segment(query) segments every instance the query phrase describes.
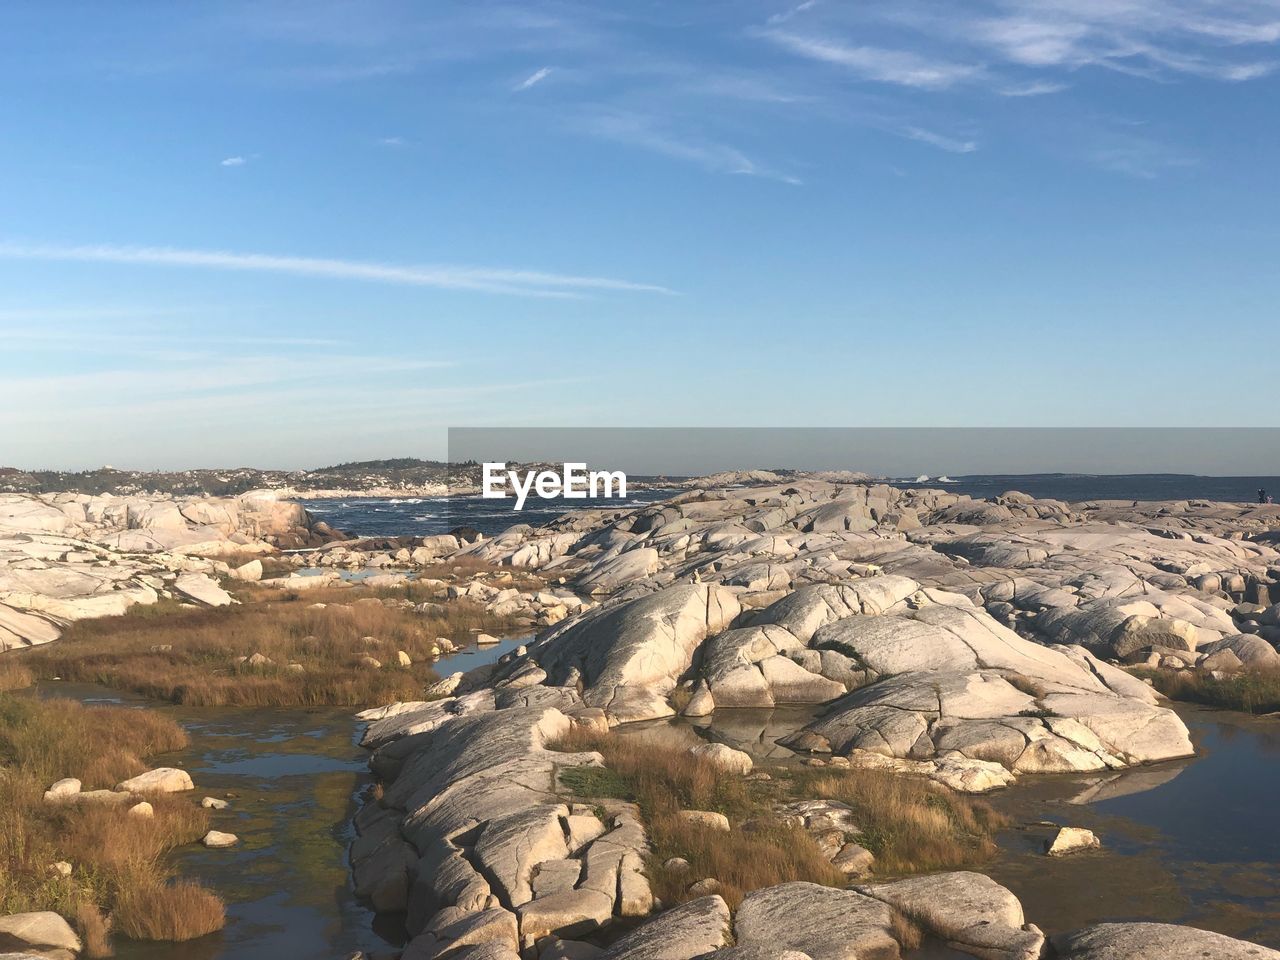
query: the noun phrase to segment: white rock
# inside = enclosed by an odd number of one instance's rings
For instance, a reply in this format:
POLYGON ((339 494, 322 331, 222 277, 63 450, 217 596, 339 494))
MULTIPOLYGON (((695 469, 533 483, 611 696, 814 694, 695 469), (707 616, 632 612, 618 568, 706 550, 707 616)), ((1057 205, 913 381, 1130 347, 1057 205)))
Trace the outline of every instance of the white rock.
POLYGON ((234 846, 239 842, 239 838, 234 834, 211 830, 203 837, 201 842, 205 847, 212 848, 224 848, 234 846))

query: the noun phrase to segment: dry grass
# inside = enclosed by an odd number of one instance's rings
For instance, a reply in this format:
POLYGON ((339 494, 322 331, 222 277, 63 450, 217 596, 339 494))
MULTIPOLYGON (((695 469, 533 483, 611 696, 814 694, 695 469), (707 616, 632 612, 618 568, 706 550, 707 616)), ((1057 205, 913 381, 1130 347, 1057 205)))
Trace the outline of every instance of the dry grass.
POLYGON ((0 914, 50 909, 76 922, 91 956, 108 956, 110 929, 130 935, 182 940, 221 928, 221 902, 210 892, 184 884, 182 895, 171 894, 166 854, 175 847, 195 841, 208 830, 208 814, 185 797, 152 797, 153 818, 132 817, 125 807, 88 804, 45 804, 42 793, 51 782, 68 776, 80 779, 86 789, 107 788, 146 769, 147 756, 180 748, 188 739, 174 721, 150 712, 119 707, 86 707, 71 701, 31 699, 0 695, 0 914), (73 864, 70 877, 51 869, 58 860, 73 864))
POLYGON ((842 879, 805 831, 768 821, 771 807, 768 795, 752 788, 759 786, 740 777, 721 774, 685 750, 637 736, 602 735, 576 731, 555 746, 564 750, 599 750, 609 769, 598 782, 608 795, 634 800, 641 807, 652 850, 649 872, 654 894, 669 905, 694 898, 688 891, 690 882, 710 876, 721 882, 720 893, 733 909, 750 890, 798 879, 838 886, 842 879), (684 821, 677 815, 680 809, 710 810, 726 814, 736 826, 746 819, 766 819, 749 832, 734 829, 727 833, 684 821), (661 865, 671 857, 682 857, 690 863, 690 871, 672 872, 661 865))
POLYGON ((1157 690, 1171 699, 1198 703, 1255 714, 1280 712, 1280 669, 1248 669, 1215 678, 1203 670, 1134 670, 1136 676, 1150 679, 1157 690))
POLYGON ((110 918, 106 917, 97 905, 84 901, 78 908, 74 918, 75 925, 79 931, 83 942, 85 955, 93 960, 99 960, 113 955, 110 937, 112 923, 110 918))
POLYGON ((514 624, 465 601, 449 601, 439 614, 417 614, 404 601, 357 588, 312 591, 296 596, 258 588, 245 594, 246 603, 222 609, 194 608, 171 602, 132 608, 126 616, 80 621, 70 626, 60 641, 29 653, 24 661, 42 676, 98 683, 177 703, 204 706, 366 706, 420 697, 424 686, 437 679, 430 666, 430 652, 438 636, 462 645, 470 641, 473 629, 496 634, 509 632, 514 624), (258 653, 273 662, 259 666, 235 661, 258 653), (409 668, 397 665, 397 651, 405 651, 414 663, 409 668), (383 665, 378 669, 361 661, 371 656, 383 665), (301 665, 301 672, 288 669, 290 663, 301 665))
POLYGON ((133 939, 146 940, 187 941, 216 931, 225 925, 225 906, 218 897, 196 883, 177 881, 172 883, 140 884, 131 886, 117 903, 116 922, 121 933, 133 939))
POLYGON ((992 834, 1006 822, 989 804, 942 788, 924 779, 875 770, 813 771, 796 771, 791 780, 791 791, 796 797, 836 799, 849 805, 862 832, 859 842, 877 856, 876 872, 898 874, 973 867, 992 859, 997 850, 992 834))
POLYGON ((13 653, 5 655, 0 655, 0 693, 27 687, 35 682, 34 674, 28 669, 24 663, 18 661, 13 653))
POLYGON ((876 873, 889 875, 977 866, 990 859, 997 850, 991 835, 1005 820, 986 803, 946 791, 921 779, 879 771, 773 770, 771 781, 753 781, 719 772, 686 750, 645 736, 595 733, 576 729, 553 746, 566 751, 599 750, 607 768, 578 767, 562 772, 561 781, 582 799, 616 798, 632 800, 641 807, 653 852, 648 871, 655 894, 667 904, 689 900, 688 884, 705 877, 715 877, 732 909, 748 891, 796 879, 840 887, 846 882, 806 831, 783 823, 774 813, 777 806, 790 800, 824 798, 848 803, 862 832, 856 840, 877 855, 876 873), (690 824, 677 815, 680 809, 712 810, 727 815, 734 828, 728 833, 690 824), (689 871, 671 872, 661 866, 671 856, 689 861, 689 871), (738 829, 751 820, 749 830, 738 829))

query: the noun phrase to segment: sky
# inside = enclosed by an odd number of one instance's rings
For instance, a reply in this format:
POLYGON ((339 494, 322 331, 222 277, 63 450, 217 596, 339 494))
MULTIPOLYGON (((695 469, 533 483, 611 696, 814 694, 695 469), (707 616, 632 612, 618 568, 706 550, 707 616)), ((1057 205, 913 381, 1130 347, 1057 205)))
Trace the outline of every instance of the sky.
POLYGON ((77 2, 11 0, 0 16, 0 465, 52 468, 295 467, 386 456, 443 456, 448 427, 611 426, 1264 426, 1276 421, 1269 383, 1279 298, 1280 0, 1120 0, 564 2, 77 2))

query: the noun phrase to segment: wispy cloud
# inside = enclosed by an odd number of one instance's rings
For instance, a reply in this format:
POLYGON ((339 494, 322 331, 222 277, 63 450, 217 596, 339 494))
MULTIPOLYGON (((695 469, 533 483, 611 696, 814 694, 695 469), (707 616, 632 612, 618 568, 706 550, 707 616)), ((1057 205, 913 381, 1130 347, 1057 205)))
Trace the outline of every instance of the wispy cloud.
POLYGON ((1152 138, 1124 132, 1110 132, 1094 139, 1084 150, 1084 159, 1089 163, 1103 170, 1142 180, 1153 180, 1165 174, 1195 166, 1198 161, 1180 149, 1152 138))
POLYGON ((849 46, 831 38, 803 35, 777 30, 766 30, 763 35, 790 52, 807 58, 844 67, 864 79, 885 83, 925 89, 945 89, 981 73, 981 67, 928 57, 914 52, 869 46, 849 46))
POLYGON ((817 0, 805 0, 802 2, 770 16, 767 22, 771 25, 781 24, 790 20, 801 14, 814 8, 817 4, 817 0))
POLYGON ((352 280, 537 297, 578 297, 593 291, 672 293, 669 289, 656 285, 603 277, 569 275, 517 269, 498 269, 448 265, 408 266, 374 262, 220 251, 106 245, 64 246, 0 243, 0 258, 15 259, 169 266, 273 273, 344 280, 352 280))
POLYGON ((405 145, 405 140, 399 136, 390 136, 379 138, 378 143, 383 146, 396 147, 405 145))
POLYGON ((243 156, 229 156, 220 161, 220 166, 225 167, 237 167, 245 165, 247 161, 243 156))
POLYGON ((945 135, 916 126, 909 126, 902 129, 901 135, 908 139, 923 143, 948 152, 963 154, 975 152, 978 148, 978 144, 972 140, 961 139, 945 135))
POLYGON ((1032 81, 1024 83, 1015 84, 1000 88, 997 92, 1003 96, 1010 97, 1033 97, 1053 94, 1069 89, 1069 84, 1050 81, 1032 81))
POLYGON ((654 118, 626 112, 613 112, 589 116, 578 125, 593 136, 657 153, 675 159, 695 164, 713 172, 767 178, 794 185, 802 185, 800 178, 781 173, 759 164, 736 147, 699 137, 679 136, 665 129, 654 118))
POLYGON ((552 72, 552 67, 542 67, 517 84, 514 88, 514 92, 518 92, 528 90, 546 79, 552 72))

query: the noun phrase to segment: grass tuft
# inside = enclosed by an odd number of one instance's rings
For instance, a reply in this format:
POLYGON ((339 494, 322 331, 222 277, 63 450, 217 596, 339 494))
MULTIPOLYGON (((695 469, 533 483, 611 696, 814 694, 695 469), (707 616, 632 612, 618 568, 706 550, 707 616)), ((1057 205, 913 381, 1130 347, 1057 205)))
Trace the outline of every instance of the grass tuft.
POLYGON ((1133 671, 1135 676, 1151 680, 1156 689, 1172 700, 1192 702, 1255 714, 1280 712, 1280 669, 1247 669, 1214 678, 1209 672, 1198 670, 1157 670, 1143 669, 1133 671))

